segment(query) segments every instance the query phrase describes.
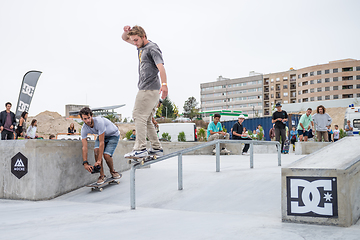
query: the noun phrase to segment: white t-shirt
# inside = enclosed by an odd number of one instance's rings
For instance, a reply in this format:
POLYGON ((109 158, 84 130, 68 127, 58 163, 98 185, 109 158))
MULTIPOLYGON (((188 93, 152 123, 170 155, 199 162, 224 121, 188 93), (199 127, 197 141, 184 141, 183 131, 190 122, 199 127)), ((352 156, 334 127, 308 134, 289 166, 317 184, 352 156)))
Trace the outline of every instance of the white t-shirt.
POLYGON ((339 136, 340 130, 336 130, 336 128, 333 132, 334 136, 334 139, 339 139, 339 136))
POLYGON ((85 124, 82 126, 81 135, 82 139, 86 139, 88 134, 95 134, 100 135, 104 133, 105 131, 105 137, 115 136, 119 136, 119 134, 120 134, 118 129, 111 121, 106 118, 100 117, 93 117, 94 124, 93 128, 92 128, 85 124))

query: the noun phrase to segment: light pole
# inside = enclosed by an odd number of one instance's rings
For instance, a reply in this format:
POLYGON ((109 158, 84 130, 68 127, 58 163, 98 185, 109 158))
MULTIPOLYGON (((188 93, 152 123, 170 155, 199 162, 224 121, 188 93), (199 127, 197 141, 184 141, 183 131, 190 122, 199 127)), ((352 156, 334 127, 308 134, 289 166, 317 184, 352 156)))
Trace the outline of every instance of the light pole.
POLYGON ((167 108, 168 107, 164 106, 166 109, 166 119, 167 117, 167 108))

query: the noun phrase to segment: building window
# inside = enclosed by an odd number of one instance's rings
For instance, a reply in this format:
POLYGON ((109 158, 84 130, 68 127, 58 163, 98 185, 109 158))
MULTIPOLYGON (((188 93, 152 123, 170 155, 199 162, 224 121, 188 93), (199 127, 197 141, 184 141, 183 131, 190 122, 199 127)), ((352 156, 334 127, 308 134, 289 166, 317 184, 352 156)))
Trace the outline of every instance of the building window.
POLYGON ((302 78, 301 77, 300 73, 298 76, 298 79, 302 78))
POLYGON ((338 77, 334 77, 333 80, 333 82, 337 82, 338 81, 338 77))
POLYGON ((333 90, 338 90, 338 86, 333 86, 333 90))
POLYGON ((330 91, 330 87, 325 87, 325 91, 330 91))
POLYGON ((321 70, 319 71, 317 71, 317 75, 321 75, 321 70))
POLYGON ((274 86, 271 86, 271 90, 274 90, 274 86))
POLYGON ((322 100, 322 96, 318 96, 317 99, 318 101, 322 100))
POLYGON ((343 91, 345 89, 353 89, 353 85, 343 85, 342 87, 343 91))
POLYGON ((303 83, 302 81, 302 86, 304 86, 308 85, 308 81, 304 81, 303 83))
POLYGON ((310 72, 310 76, 314 76, 314 72, 310 72))
POLYGON ((356 80, 360 80, 360 75, 357 75, 356 78, 356 80))
POLYGON ((360 84, 357 84, 356 87, 358 90, 360 88, 360 84))
POLYGON ((299 88, 301 85, 300 81, 298 84, 299 88))
POLYGON ((283 93, 284 96, 288 96, 288 93, 286 92, 283 93))
POLYGON ((274 79, 271 79, 271 82, 274 82, 274 79))
POLYGON ((317 87, 317 92, 321 92, 322 90, 322 88, 320 86, 318 89, 317 87))
POLYGON ((349 80, 353 80, 353 76, 345 76, 343 77, 342 78, 343 81, 349 80))
POLYGON ((312 80, 311 79, 310 84, 314 84, 314 80, 312 80))
POLYGON ((325 74, 329 74, 330 72, 330 70, 328 68, 326 71, 325 69, 325 74))
POLYGON ((344 72, 353 71, 353 67, 345 67, 347 68, 342 68, 342 72, 344 72))
POLYGON ((288 89, 288 86, 287 85, 283 85, 283 89, 288 89))
POLYGON ((288 77, 283 77, 283 81, 287 81, 288 79, 288 77))
POLYGON ((314 101, 314 97, 312 97, 311 96, 310 101, 314 101))
POLYGON ((330 100, 330 95, 326 95, 328 96, 325 96, 325 100, 330 100))
POLYGON ((280 78, 276 78, 276 81, 280 81, 280 78))
POLYGON ((274 94, 271 94, 271 98, 274 98, 274 94))
POLYGON ((285 99, 284 104, 287 104, 289 102, 286 100, 285 99))
POLYGON ((333 99, 338 99, 339 98, 338 95, 333 95, 333 99))
POLYGON ((301 91, 298 91, 298 95, 301 95, 301 91))
POLYGON ((298 99, 298 103, 301 103, 301 99, 298 99))
POLYGON ((308 92, 307 88, 306 90, 304 90, 303 89, 302 94, 307 94, 308 92))
POLYGON ((317 79, 317 83, 321 83, 323 81, 321 79, 317 79))
POLYGON ((315 89, 313 88, 311 88, 310 91, 310 93, 314 93, 315 89))
POLYGON ((333 69, 333 73, 337 73, 338 72, 338 68, 334 68, 336 69, 333 69))
POLYGON ((360 71, 360 66, 357 66, 356 69, 356 71, 360 71))
POLYGON ((308 102, 308 98, 303 98, 303 102, 308 102))
POLYGON ((359 98, 360 97, 360 93, 357 93, 357 98, 359 98))
POLYGON ((303 79, 304 77, 308 77, 308 73, 303 73, 305 74, 302 74, 303 79))
POLYGON ((330 82, 330 78, 325 78, 325 82, 330 82))

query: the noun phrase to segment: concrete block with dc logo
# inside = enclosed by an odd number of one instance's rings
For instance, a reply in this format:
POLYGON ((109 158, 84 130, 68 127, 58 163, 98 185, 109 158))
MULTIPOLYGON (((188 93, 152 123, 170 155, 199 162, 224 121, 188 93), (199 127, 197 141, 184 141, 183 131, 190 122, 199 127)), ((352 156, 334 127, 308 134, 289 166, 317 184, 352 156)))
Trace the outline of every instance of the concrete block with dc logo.
POLYGON ((282 189, 281 193, 282 201, 282 221, 286 222, 305 223, 309 223, 325 225, 333 225, 347 227, 356 223, 360 217, 360 138, 356 137, 348 137, 331 144, 283 168, 282 169, 282 189))

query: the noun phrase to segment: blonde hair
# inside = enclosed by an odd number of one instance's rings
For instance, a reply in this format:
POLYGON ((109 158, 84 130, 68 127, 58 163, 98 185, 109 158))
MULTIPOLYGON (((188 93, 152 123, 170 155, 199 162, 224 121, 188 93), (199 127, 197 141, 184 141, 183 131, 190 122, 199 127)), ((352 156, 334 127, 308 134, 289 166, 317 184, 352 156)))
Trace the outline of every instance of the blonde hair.
POLYGON ((135 25, 127 34, 127 36, 132 36, 136 35, 140 37, 141 38, 145 37, 146 39, 147 37, 145 30, 140 26, 135 25))

